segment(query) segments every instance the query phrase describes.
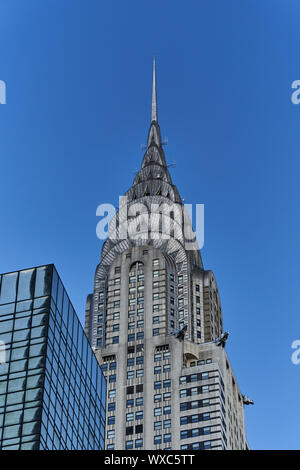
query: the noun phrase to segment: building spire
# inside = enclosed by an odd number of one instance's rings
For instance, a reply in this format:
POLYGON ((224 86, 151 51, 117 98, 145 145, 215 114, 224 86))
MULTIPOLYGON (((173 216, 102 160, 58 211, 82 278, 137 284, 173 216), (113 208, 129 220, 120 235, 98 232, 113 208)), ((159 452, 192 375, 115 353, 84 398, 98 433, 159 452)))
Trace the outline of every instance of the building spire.
POLYGON ((148 135, 147 148, 148 149, 154 143, 158 148, 162 148, 162 144, 160 132, 158 121, 157 112, 157 104, 156 81, 156 71, 155 56, 153 59, 153 73, 152 96, 152 104, 151 123, 148 135))
POLYGON ((153 76, 152 95, 152 111, 151 122, 155 121, 156 123, 157 121, 157 103, 156 84, 156 73, 155 56, 153 59, 153 76))

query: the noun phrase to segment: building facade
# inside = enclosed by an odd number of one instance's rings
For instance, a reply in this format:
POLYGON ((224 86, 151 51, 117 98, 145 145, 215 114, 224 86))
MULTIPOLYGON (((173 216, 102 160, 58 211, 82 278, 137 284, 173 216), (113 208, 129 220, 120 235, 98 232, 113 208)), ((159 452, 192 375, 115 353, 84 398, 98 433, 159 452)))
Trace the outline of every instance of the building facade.
POLYGON ((171 178, 166 162, 157 114, 155 63, 153 70, 152 115, 147 144, 141 168, 135 177, 133 184, 121 200, 118 212, 110 223, 109 236, 103 245, 100 262, 96 269, 94 291, 87 297, 85 330, 106 375, 108 388, 107 403, 106 449, 243 449, 247 447, 244 422, 244 398, 240 392, 225 351, 220 297, 214 274, 204 269, 198 244, 181 197, 171 178))
POLYGON ((53 265, 39 267, 1 275, 0 280, 0 342, 1 346, 0 381, 0 450, 55 450, 94 449, 99 450, 104 449, 106 382, 100 367, 62 283, 53 265))

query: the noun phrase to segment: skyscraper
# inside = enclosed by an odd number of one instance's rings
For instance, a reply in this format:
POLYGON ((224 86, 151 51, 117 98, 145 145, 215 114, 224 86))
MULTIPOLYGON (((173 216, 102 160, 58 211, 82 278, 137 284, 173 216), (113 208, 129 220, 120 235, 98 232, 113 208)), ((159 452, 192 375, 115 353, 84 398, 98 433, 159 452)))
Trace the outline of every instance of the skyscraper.
POLYGON ((222 310, 217 284, 213 272, 205 270, 192 226, 179 193, 171 178, 166 161, 158 122, 155 62, 153 68, 152 110, 146 150, 140 171, 136 174, 133 184, 120 202, 119 210, 110 224, 109 236, 103 245, 100 262, 96 269, 94 292, 87 297, 85 329, 108 380, 106 449, 246 449, 243 405, 245 400, 239 389, 225 351, 227 335, 223 333, 222 310))
POLYGON ((53 264, 0 275, 0 343, 1 347, 0 370, 0 450, 67 450, 82 449, 100 450, 104 448, 106 382, 99 365, 62 283, 53 264))

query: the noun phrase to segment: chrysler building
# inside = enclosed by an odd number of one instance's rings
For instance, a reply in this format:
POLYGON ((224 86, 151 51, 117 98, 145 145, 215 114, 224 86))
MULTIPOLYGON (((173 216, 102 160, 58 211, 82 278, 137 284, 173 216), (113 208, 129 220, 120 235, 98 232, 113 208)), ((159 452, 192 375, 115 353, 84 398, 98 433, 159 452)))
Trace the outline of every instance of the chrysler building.
POLYGON ((204 268, 192 225, 178 190, 172 181, 166 162, 158 120, 155 61, 153 67, 152 106, 150 129, 141 168, 135 177, 132 185, 120 201, 118 211, 110 223, 108 237, 103 245, 100 262, 96 269, 93 294, 88 295, 86 306, 85 330, 107 380, 106 450, 137 449, 192 450, 213 449, 248 449, 244 421, 244 405, 253 403, 241 393, 225 350, 228 333, 224 332, 220 297, 214 273, 204 268))

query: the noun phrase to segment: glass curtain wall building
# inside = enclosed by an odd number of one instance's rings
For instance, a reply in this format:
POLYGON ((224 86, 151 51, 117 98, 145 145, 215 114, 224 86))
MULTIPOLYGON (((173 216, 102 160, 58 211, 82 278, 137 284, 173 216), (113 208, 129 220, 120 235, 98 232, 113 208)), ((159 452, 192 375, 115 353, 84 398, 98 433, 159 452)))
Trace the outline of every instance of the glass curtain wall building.
POLYGON ((49 265, 1 275, 0 281, 0 446, 2 450, 29 450, 90 449, 99 450, 104 449, 106 381, 85 335, 79 320, 54 266, 49 265))

